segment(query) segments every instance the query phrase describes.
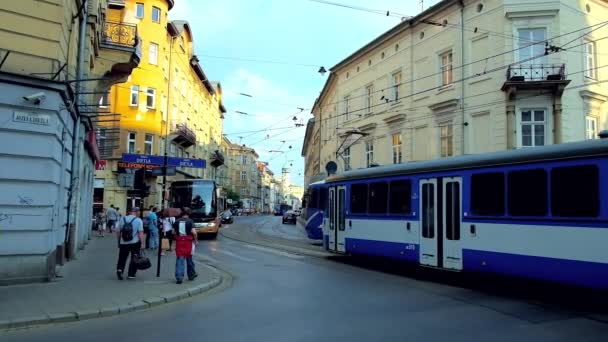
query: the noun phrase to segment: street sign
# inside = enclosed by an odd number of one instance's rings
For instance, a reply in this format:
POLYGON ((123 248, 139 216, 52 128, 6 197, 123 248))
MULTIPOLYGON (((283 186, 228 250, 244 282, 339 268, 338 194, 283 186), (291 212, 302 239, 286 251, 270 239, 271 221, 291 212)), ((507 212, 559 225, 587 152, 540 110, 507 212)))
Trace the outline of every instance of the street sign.
POLYGON ((177 157, 168 157, 167 165, 172 166, 180 167, 201 168, 206 168, 206 160, 200 159, 179 158, 177 157))
MULTIPOLYGON (((172 176, 176 175, 176 167, 168 166, 167 168, 166 175, 168 176, 172 176)), ((163 176, 163 168, 161 167, 152 170, 152 176, 163 176)))
POLYGON ((133 154, 128 154, 124 153, 122 156, 122 162, 144 164, 163 165, 164 161, 164 157, 162 156, 149 155, 133 154))

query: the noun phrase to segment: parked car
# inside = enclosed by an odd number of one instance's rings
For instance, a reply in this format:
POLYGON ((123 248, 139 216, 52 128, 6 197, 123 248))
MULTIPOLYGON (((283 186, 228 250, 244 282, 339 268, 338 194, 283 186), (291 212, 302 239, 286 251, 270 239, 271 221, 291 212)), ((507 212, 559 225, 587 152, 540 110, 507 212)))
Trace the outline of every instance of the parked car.
POLYGON ((301 214, 301 209, 298 209, 294 210, 294 213, 297 214, 295 215, 299 217, 301 214))
POLYGON ((296 224, 297 217, 296 213, 292 210, 288 210, 283 214, 282 221, 283 224, 289 223, 296 224))
POLYGON ((233 215, 231 211, 229 210, 225 210, 221 215, 221 223, 224 224, 232 224, 234 221, 233 215))

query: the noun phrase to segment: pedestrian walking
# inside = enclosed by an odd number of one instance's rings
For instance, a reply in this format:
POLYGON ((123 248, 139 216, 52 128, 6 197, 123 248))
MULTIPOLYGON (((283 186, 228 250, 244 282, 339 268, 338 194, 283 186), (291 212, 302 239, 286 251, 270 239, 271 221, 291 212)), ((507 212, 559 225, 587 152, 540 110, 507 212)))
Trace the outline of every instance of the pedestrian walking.
POLYGON ((134 279, 136 275, 137 269, 135 263, 135 258, 139 257, 144 237, 143 232, 143 225, 142 220, 138 217, 140 210, 137 206, 131 209, 128 215, 120 219, 118 223, 119 227, 117 234, 118 239, 119 255, 116 272, 119 280, 123 280, 123 274, 127 259, 130 254, 130 261, 128 269, 128 279, 134 279))
POLYGON ((185 262, 189 280, 194 280, 198 275, 196 272, 194 263, 192 257, 194 246, 197 242, 197 234, 193 222, 189 217, 191 213, 191 209, 187 207, 182 209, 182 215, 174 224, 174 233, 176 241, 176 260, 175 275, 177 284, 181 284, 183 280, 184 274, 185 262))
MULTIPOLYGON (((176 222, 175 217, 167 216, 166 216, 162 218, 163 238, 167 238, 169 245, 168 252, 171 252, 174 238, 173 229, 173 224, 176 222)), ((164 252, 161 252, 161 255, 164 255, 164 252)))
POLYGON ((152 206, 149 213, 147 217, 148 219, 148 226, 150 238, 149 245, 149 249, 156 250, 159 246, 159 229, 158 224, 157 207, 152 206))
POLYGON ((107 210, 106 212, 107 226, 111 234, 112 233, 114 232, 116 227, 116 223, 118 222, 118 215, 117 210, 114 206, 113 203, 107 210))
POLYGON ((104 210, 102 210, 96 214, 96 223, 99 237, 103 237, 105 236, 106 224, 107 224, 106 219, 106 214, 104 210))

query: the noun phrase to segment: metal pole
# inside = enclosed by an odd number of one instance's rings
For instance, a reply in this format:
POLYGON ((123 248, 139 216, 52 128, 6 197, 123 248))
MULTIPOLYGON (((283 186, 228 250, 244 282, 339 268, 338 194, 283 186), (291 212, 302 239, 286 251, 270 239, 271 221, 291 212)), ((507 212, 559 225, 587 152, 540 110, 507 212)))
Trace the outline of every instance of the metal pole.
MULTIPOLYGON (((167 169, 168 155, 167 151, 168 143, 169 108, 170 95, 171 71, 172 49, 174 38, 175 37, 171 37, 170 44, 168 67, 169 73, 168 77, 167 90, 167 106, 166 111, 167 119, 165 125, 164 153, 163 170, 163 179, 162 184, 163 184, 161 197, 162 203, 162 210, 168 207, 165 198, 166 191, 167 173, 167 169)), ((161 260, 162 244, 160 240, 157 258, 157 269, 156 276, 160 277, 161 260)))

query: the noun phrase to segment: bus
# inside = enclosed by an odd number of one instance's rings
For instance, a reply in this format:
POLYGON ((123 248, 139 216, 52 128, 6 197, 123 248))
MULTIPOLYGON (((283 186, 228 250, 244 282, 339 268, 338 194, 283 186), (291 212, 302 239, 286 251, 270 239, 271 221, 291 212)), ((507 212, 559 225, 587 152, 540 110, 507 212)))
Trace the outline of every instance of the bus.
POLYGON ((206 235, 214 239, 216 238, 219 230, 220 222, 220 216, 218 208, 218 204, 217 187, 215 182, 211 180, 206 180, 197 179, 193 180, 181 180, 172 182, 170 189, 169 206, 176 208, 189 207, 192 212, 190 217, 194 222, 194 227, 200 237, 206 235))

